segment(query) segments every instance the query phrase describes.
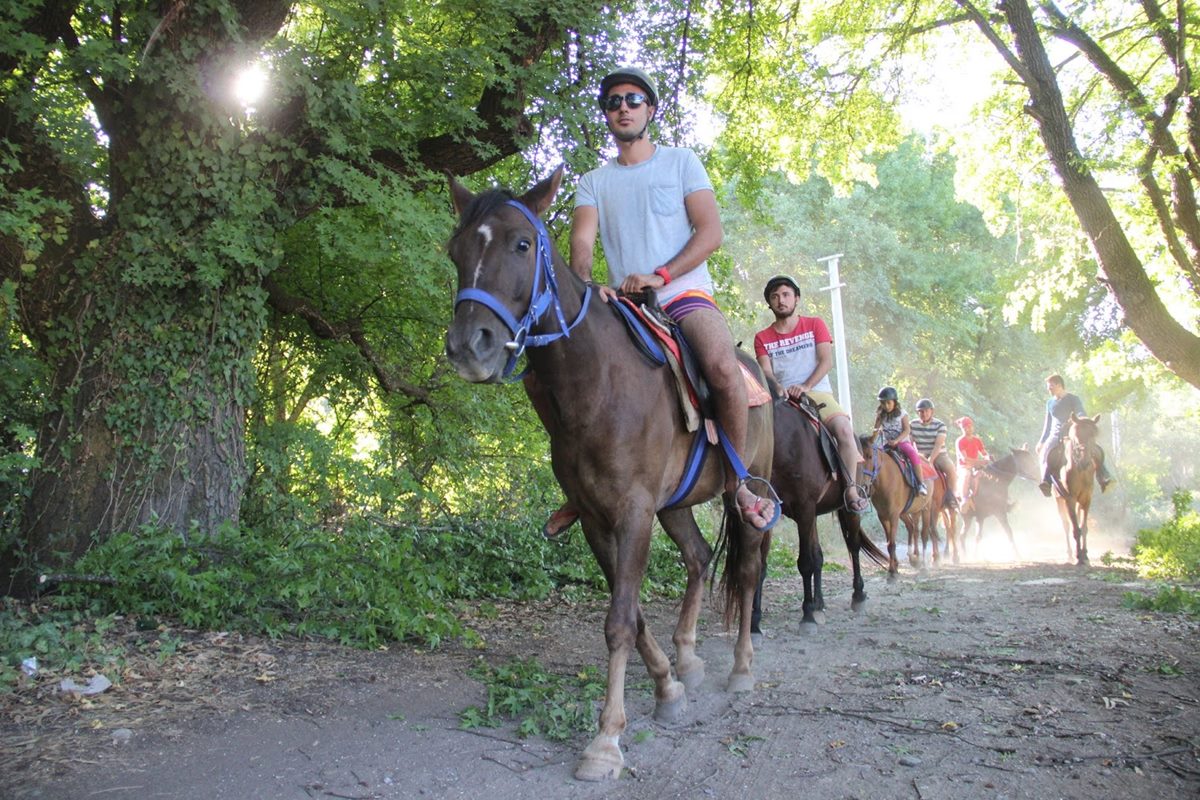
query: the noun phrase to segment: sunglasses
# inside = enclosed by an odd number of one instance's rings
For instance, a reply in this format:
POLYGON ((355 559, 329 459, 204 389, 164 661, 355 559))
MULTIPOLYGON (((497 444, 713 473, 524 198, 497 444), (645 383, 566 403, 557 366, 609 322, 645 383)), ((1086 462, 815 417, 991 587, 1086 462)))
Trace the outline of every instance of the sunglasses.
POLYGON ((615 111, 619 109, 624 101, 630 109, 636 109, 649 100, 645 94, 636 92, 631 92, 626 94, 611 94, 601 100, 600 103, 601 108, 607 111, 615 111))

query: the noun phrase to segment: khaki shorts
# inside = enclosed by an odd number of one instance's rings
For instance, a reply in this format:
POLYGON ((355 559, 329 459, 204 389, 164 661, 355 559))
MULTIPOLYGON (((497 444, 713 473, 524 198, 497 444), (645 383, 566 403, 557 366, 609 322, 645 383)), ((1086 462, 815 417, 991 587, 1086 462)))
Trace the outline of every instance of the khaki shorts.
POLYGON ((808 397, 813 401, 814 405, 819 407, 818 414, 822 422, 827 422, 832 418, 839 416, 847 416, 846 412, 840 406, 832 393, 816 390, 807 392, 808 397))

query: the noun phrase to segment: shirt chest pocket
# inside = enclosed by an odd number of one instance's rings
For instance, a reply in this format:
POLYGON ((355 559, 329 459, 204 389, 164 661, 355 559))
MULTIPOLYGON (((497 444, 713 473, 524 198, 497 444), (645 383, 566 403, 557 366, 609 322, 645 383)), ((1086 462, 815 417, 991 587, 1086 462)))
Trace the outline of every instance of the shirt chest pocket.
POLYGON ((672 216, 681 213, 684 209, 683 199, 677 187, 669 184, 662 184, 650 186, 650 203, 653 213, 660 216, 672 216))

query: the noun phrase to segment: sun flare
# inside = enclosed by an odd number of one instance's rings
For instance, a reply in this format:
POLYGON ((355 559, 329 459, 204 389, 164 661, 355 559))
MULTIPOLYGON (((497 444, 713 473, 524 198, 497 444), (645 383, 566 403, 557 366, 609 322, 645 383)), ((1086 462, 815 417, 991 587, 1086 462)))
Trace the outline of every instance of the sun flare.
POLYGON ((256 63, 250 65, 244 69, 236 76, 234 84, 234 94, 238 102, 244 107, 249 108, 254 107, 267 91, 268 75, 261 65, 256 63))

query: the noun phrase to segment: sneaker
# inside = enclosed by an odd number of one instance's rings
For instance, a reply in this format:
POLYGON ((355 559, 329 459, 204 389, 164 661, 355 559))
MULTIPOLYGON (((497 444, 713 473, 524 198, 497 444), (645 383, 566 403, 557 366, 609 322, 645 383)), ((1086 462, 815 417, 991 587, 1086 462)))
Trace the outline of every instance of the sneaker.
POLYGON ((1116 478, 1111 478, 1107 479, 1098 479, 1102 493, 1106 493, 1110 485, 1115 482, 1116 482, 1116 478))

